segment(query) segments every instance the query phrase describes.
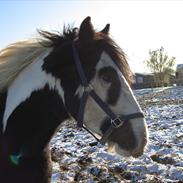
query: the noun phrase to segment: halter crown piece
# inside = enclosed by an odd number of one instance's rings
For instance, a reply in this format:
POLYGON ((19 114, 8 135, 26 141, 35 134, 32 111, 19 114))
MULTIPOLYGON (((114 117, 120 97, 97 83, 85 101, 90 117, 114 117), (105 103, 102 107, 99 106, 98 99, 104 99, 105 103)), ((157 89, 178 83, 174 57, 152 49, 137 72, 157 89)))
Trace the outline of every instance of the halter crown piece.
POLYGON ((116 129, 122 126, 124 122, 131 120, 129 119, 142 118, 144 117, 143 113, 140 112, 127 115, 123 115, 119 116, 114 113, 108 106, 97 94, 94 90, 93 88, 88 82, 83 70, 80 59, 75 46, 75 42, 73 40, 72 47, 73 55, 74 59, 78 74, 79 74, 81 85, 83 86, 84 90, 84 91, 80 99, 79 113, 78 114, 77 123, 78 127, 81 127, 88 131, 93 137, 102 144, 104 145, 109 137, 115 129, 116 129), (109 127, 103 135, 101 139, 99 139, 89 130, 84 126, 83 120, 84 114, 84 109, 86 104, 87 98, 90 96, 110 118, 111 119, 111 123, 109 127))

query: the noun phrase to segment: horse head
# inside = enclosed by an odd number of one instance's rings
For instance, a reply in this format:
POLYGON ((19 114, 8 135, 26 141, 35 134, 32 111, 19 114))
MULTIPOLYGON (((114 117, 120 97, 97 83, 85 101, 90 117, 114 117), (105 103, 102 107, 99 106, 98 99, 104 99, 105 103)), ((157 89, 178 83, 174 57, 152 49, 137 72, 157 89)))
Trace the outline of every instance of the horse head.
POLYGON ((77 38, 72 42, 73 48, 73 60, 74 74, 73 81, 70 80, 70 85, 75 85, 74 90, 69 92, 70 95, 66 94, 64 100, 69 113, 77 120, 79 120, 80 126, 84 126, 91 132, 97 136, 101 137, 102 143, 108 142, 110 152, 111 151, 116 152, 121 155, 137 157, 143 153, 148 139, 146 123, 140 107, 130 87, 132 74, 126 59, 125 54, 115 42, 109 37, 109 24, 100 32, 95 31, 91 22, 91 18, 87 17, 81 24, 79 29, 77 38))

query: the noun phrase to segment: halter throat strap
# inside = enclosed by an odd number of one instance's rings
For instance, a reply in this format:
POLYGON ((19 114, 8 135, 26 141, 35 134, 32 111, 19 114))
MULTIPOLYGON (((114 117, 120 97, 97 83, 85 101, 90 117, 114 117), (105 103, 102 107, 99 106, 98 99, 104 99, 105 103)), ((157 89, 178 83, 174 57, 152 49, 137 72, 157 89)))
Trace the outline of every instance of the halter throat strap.
POLYGON ((73 40, 72 47, 74 60, 78 74, 79 74, 81 85, 83 86, 84 90, 80 99, 80 103, 78 115, 77 120, 77 124, 78 126, 83 128, 89 132, 90 134, 102 144, 105 144, 107 140, 114 130, 122 126, 124 122, 131 120, 129 119, 142 118, 144 117, 143 113, 140 112, 127 115, 117 116, 109 107, 98 95, 93 88, 88 82, 81 64, 81 62, 75 46, 75 42, 73 40), (110 118, 111 119, 109 128, 106 130, 101 139, 96 138, 96 136, 89 130, 85 127, 83 121, 85 105, 86 105, 87 99, 90 96, 100 107, 110 118))

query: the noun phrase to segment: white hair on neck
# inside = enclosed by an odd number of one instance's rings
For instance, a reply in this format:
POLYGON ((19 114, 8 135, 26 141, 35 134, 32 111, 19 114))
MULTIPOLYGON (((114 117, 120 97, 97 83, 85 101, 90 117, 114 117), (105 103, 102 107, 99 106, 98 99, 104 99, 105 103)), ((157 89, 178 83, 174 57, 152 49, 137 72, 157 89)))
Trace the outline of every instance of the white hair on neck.
POLYGON ((34 39, 28 39, 30 40, 21 41, 14 43, 1 50, 0 51, 0 91, 1 91, 7 88, 20 72, 26 67, 30 64, 41 54, 49 48, 42 46, 39 42, 34 39))

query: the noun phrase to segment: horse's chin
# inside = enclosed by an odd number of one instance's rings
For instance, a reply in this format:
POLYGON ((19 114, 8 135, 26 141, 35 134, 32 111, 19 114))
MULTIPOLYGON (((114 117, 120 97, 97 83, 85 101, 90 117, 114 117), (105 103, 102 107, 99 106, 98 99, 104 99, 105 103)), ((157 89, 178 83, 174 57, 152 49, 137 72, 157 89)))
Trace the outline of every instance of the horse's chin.
POLYGON ((111 142, 108 143, 108 147, 107 151, 111 153, 117 154, 124 157, 131 157, 131 156, 135 158, 136 158, 142 155, 144 151, 144 150, 139 151, 135 150, 129 151, 123 149, 118 146, 118 144, 111 142))

